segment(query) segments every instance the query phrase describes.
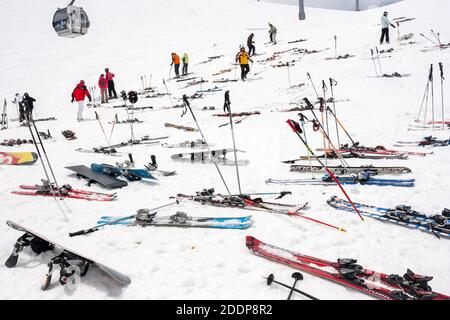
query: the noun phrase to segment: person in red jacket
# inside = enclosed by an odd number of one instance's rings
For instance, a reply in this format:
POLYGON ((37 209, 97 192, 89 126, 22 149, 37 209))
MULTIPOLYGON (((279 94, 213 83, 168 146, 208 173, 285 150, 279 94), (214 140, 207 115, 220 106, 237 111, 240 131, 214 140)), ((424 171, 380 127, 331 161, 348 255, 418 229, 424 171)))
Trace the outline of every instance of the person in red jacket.
POLYGON ((115 90, 115 86, 113 78, 116 76, 108 70, 110 69, 105 67, 106 79, 108 82, 108 90, 109 98, 116 98, 117 100, 117 94, 115 90))
POLYGON ((104 74, 101 74, 101 75, 98 81, 98 85, 100 89, 101 97, 101 103, 108 103, 108 92, 107 94, 108 86, 108 82, 106 79, 104 74))
POLYGON ((84 101, 87 96, 90 102, 92 100, 88 90, 87 89, 84 80, 81 80, 73 91, 72 94, 72 102, 73 104, 74 100, 78 102, 78 107, 77 118, 78 122, 83 120, 82 114, 84 109, 84 101))

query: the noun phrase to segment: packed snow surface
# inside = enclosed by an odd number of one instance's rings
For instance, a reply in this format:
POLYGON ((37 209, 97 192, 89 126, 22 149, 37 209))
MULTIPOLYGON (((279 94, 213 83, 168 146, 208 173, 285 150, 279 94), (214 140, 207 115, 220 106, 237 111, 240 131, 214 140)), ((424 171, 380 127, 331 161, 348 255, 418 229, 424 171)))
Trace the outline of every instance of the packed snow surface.
MULTIPOLYGON (((128 187, 117 190, 117 201, 100 202, 69 199, 57 203, 49 197, 29 197, 10 194, 21 184, 35 184, 45 177, 39 161, 34 166, 0 166, 2 181, 0 188, 0 260, 6 261, 20 233, 8 227, 5 222, 13 220, 65 246, 127 274, 133 283, 121 288, 92 269, 74 291, 56 284, 44 293, 40 288, 50 254, 34 256, 28 247, 21 255, 15 268, 0 267, 2 299, 285 299, 287 291, 279 287, 267 287, 262 277, 273 272, 278 280, 289 283, 293 269, 252 255, 245 245, 245 236, 250 234, 263 241, 280 247, 330 260, 350 256, 366 267, 380 272, 402 274, 410 267, 415 273, 435 276, 430 284, 435 291, 450 294, 450 242, 425 233, 370 219, 360 220, 356 214, 334 210, 325 203, 332 194, 343 197, 338 187, 308 186, 288 186, 293 193, 279 201, 295 204, 310 202, 304 215, 346 228, 346 234, 299 218, 256 211, 211 207, 187 201, 160 211, 158 215, 171 215, 181 210, 192 216, 224 216, 236 217, 252 214, 255 225, 247 230, 109 226, 89 235, 70 238, 67 233, 93 226, 104 215, 121 216, 133 214, 137 209, 156 207, 170 202, 177 193, 191 194, 212 187, 221 193, 227 193, 213 164, 177 162, 170 155, 188 150, 163 148, 160 144, 121 148, 122 157, 76 152, 77 148, 104 146, 106 142, 95 116, 96 110, 108 136, 115 114, 121 121, 128 117, 123 109, 112 107, 123 103, 117 100, 97 108, 86 108, 84 117, 93 121, 76 122, 76 103, 71 104, 71 91, 82 78, 88 86, 94 86, 106 66, 115 74, 116 91, 141 90, 141 75, 160 93, 165 93, 164 78, 171 95, 152 99, 140 98, 135 107, 153 106, 154 110, 135 112, 134 117, 145 122, 134 124, 134 136, 171 136, 161 142, 176 143, 201 138, 200 134, 164 127, 165 122, 196 127, 189 112, 181 118, 182 109, 160 109, 179 103, 182 95, 217 86, 224 90, 190 102, 205 137, 216 148, 232 148, 232 139, 226 118, 211 116, 222 111, 224 91, 230 90, 232 112, 261 111, 261 115, 252 115, 234 127, 239 159, 249 161, 248 165, 238 167, 243 193, 284 191, 287 186, 265 185, 265 179, 311 178, 311 174, 289 173, 289 166, 280 162, 307 154, 303 145, 286 123, 287 118, 298 119, 297 112, 283 113, 271 111, 295 107, 305 96, 316 101, 316 94, 306 75, 308 71, 322 96, 322 80, 335 79, 334 94, 337 100, 349 100, 336 103, 336 112, 351 136, 366 146, 383 145, 392 149, 397 140, 419 140, 431 131, 407 131, 416 118, 426 85, 430 63, 435 65, 435 118, 441 120, 439 61, 449 71, 450 50, 420 51, 432 45, 420 33, 432 38, 430 30, 438 31, 443 42, 450 41, 449 0, 406 0, 386 7, 360 12, 334 11, 308 8, 307 20, 300 22, 291 6, 245 0, 189 0, 77 1, 86 11, 92 23, 87 35, 73 39, 59 38, 53 30, 51 20, 56 7, 55 1, 4 0, 0 2, 0 98, 7 98, 9 118, 16 118, 13 94, 27 92, 36 99, 35 118, 57 117, 57 121, 36 122, 40 131, 50 130, 55 139, 43 141, 59 184, 69 183, 75 188, 106 192, 96 184, 88 188, 85 181, 76 179, 64 166, 125 161, 129 151, 140 168, 156 155, 160 170, 177 170, 176 176, 159 176, 156 183, 130 182, 128 187), (391 29, 391 44, 379 46, 379 50, 395 49, 380 59, 383 73, 410 74, 403 78, 377 78, 369 52, 379 44, 381 14, 389 10, 390 18, 403 17, 417 19, 400 24, 400 35, 415 34, 411 41, 397 42, 398 29, 391 29), (247 82, 212 83, 217 78, 239 78, 240 69, 233 65, 235 54, 251 32, 255 33, 256 53, 247 82), (170 52, 190 54, 189 72, 210 82, 186 88, 186 82, 169 81, 170 52), (325 50, 315 54, 297 55, 292 51, 281 53, 279 59, 263 63, 272 53, 294 48, 325 50), (268 45, 268 21, 278 28, 278 45, 268 45), (337 38, 337 55, 351 54, 356 57, 344 60, 324 60, 335 55, 334 34, 337 38), (64 130, 74 130, 78 139, 69 141, 60 134, 64 130), (288 68, 271 66, 295 60, 288 68), (200 65, 208 56, 224 56, 200 65), (224 69, 232 70, 217 76, 212 75, 224 69), (215 106, 215 111, 202 111, 205 107, 215 106), (302 38, 308 41, 288 44, 302 38)), ((410 167, 417 184, 414 188, 403 188, 354 185, 345 187, 353 201, 389 207, 404 203, 432 215, 449 206, 450 151, 444 147, 424 150, 435 152, 427 157, 411 157, 407 160, 348 160, 349 164, 402 165, 410 167)), ((301 289, 321 299, 370 299, 365 295, 305 273, 301 289)), ((0 131, 0 140, 14 138, 31 139, 28 129, 11 120, 9 129, 0 131)), ((231 192, 238 193, 234 166, 219 165, 231 192)), ((130 125, 117 123, 111 140, 113 144, 130 139, 130 125)), ((323 147, 322 136, 307 124, 307 141, 314 149, 323 147)), ((30 144, 13 147, 1 147, 0 151, 35 151, 30 144)), ((448 81, 444 83, 444 99, 450 98, 448 81)), ((449 138, 448 131, 435 131, 438 138, 449 138)), ((334 122, 330 122, 330 132, 335 141, 334 122)), ((340 142, 349 142, 341 129, 340 142)), ((447 102, 447 120, 450 109, 447 102)))

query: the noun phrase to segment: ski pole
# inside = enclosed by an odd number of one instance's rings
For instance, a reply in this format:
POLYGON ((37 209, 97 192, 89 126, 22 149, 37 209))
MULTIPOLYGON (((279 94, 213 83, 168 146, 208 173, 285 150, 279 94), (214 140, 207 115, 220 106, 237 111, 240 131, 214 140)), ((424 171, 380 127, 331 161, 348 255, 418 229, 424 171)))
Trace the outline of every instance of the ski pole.
POLYGON ((330 176, 337 184, 347 199, 351 204, 353 208, 363 222, 364 220, 360 213, 353 202, 352 201, 345 190, 342 186, 339 181, 336 177, 331 171, 315 154, 303 138, 302 139, 301 133, 302 131, 298 123, 292 120, 287 120, 288 124, 291 128, 297 135, 305 146, 313 156, 327 172, 330 176))
POLYGON ((108 141, 109 141, 108 144, 109 145, 110 145, 112 137, 113 132, 115 125, 118 121, 118 116, 116 112, 113 122, 113 123, 110 134, 108 141))
MULTIPOLYGON (((94 232, 99 231, 99 228, 109 225, 112 225, 117 223, 121 221, 131 219, 136 217, 137 213, 126 217, 122 217, 102 224, 99 224, 94 227, 93 227, 75 232, 69 233, 69 236, 72 237, 80 235, 83 235, 94 232)), ((179 204, 178 200, 158 207, 156 207, 148 210, 151 211, 155 211, 175 204, 179 204)))
POLYGON ((172 64, 170 65, 169 76, 168 80, 170 81, 171 80, 170 75, 171 77, 172 64))
POLYGON ((163 83, 166 89, 166 91, 170 101, 172 107, 174 106, 171 96, 171 95, 166 84, 165 80, 163 78, 163 83))
POLYGON ((443 62, 439 62, 440 71, 441 83, 441 98, 442 116, 442 129, 445 130, 445 117, 444 102, 444 98, 443 83, 445 79, 444 76, 443 62))
POLYGON ((321 106, 321 112, 325 111, 326 129, 327 135, 330 136, 329 129, 328 112, 326 102, 327 100, 326 93, 328 89, 326 85, 324 80, 322 80, 323 99, 322 102, 323 102, 323 106, 321 106))
POLYGON ((238 185, 239 193, 242 194, 241 188, 239 171, 238 166, 237 154, 235 140, 233 125, 230 97, 229 95, 229 91, 228 89, 225 93, 224 111, 229 113, 230 126, 232 138, 233 145, 233 149, 235 161, 236 172, 238 185))
POLYGON ((381 64, 379 52, 378 47, 376 47, 377 57, 380 70, 380 76, 383 76, 383 73, 381 64))
POLYGON ((288 80, 289 88, 291 88, 291 82, 290 73, 289 66, 289 62, 287 62, 287 70, 288 80))
POLYGON ((294 292, 300 293, 301 294, 313 300, 320 300, 304 292, 293 287, 291 287, 283 283, 274 280, 274 276, 275 275, 271 274, 266 278, 267 277, 262 277, 267 280, 267 285, 269 286, 273 283, 275 283, 286 288, 290 289, 294 292))
MULTIPOLYGON (((425 113, 426 115, 426 111, 428 103, 428 99, 430 84, 431 80, 433 76, 433 65, 431 65, 428 76, 427 83, 422 101, 418 115, 416 121, 418 121, 420 117, 425 101, 426 102, 425 113)), ((424 119, 424 123, 426 120, 427 119, 424 119)))
POLYGON ((293 284, 289 294, 287 300, 291 300, 292 295, 294 291, 296 284, 299 280, 303 280, 303 275, 299 272, 294 272, 291 277, 295 279, 294 284, 293 284))
POLYGON ((440 40, 440 37, 438 36, 439 34, 437 35, 432 29, 431 32, 438 42, 439 46, 442 46, 442 44, 440 40))
MULTIPOLYGON (((299 113, 300 121, 302 125, 303 132, 305 141, 307 142, 307 139, 305 127, 305 119, 308 119, 301 113, 299 113)), ((311 178, 314 179, 313 171, 312 166, 311 155, 309 151, 310 150, 306 150, 308 151, 308 158, 310 169, 311 174, 311 178)))
POLYGON ((313 81, 312 80, 311 76, 309 72, 307 72, 307 76, 311 83, 314 90, 316 94, 317 98, 319 98, 319 95, 317 91, 313 81))
POLYGON ((141 74, 141 78, 140 76, 141 79, 142 89, 144 92, 145 88, 144 81, 144 78, 141 74))
POLYGON ((335 47, 335 58, 337 58, 337 37, 338 36, 334 35, 335 47))
POLYGON ((431 98, 432 110, 432 130, 434 133, 435 125, 435 110, 434 91, 434 79, 432 75, 431 80, 431 94, 432 100, 431 98))
POLYGON ((433 45, 438 46, 438 42, 437 44, 436 42, 432 40, 428 37, 421 33, 420 34, 420 35, 432 43, 433 45))
MULTIPOLYGON (((335 99, 333 87, 337 85, 337 81, 331 78, 329 78, 330 88, 332 100, 333 107, 334 113, 336 116, 335 99)), ((339 132, 339 130, 336 117, 334 117, 335 119, 336 134, 337 136, 338 146, 341 147, 339 132)), ((329 108, 326 109, 330 111, 331 114, 331 109, 329 108)))
MULTIPOLYGON (((186 109, 187 108, 188 108, 192 116, 201 135, 206 147, 207 147, 208 153, 212 155, 209 145, 206 140, 197 120, 194 114, 186 95, 184 93, 183 97, 183 101, 186 109)), ((232 194, 231 193, 220 170, 216 161, 216 157, 212 156, 212 159, 215 166, 227 191, 230 196, 232 194)), ((184 110, 182 115, 183 115, 187 112, 185 111, 184 110)))
POLYGON ((335 119, 339 125, 343 130, 346 134, 352 143, 354 146, 355 144, 355 142, 349 134, 343 125, 338 118, 337 118, 335 113, 328 107, 330 114, 332 114, 335 119))
POLYGON ((375 73, 376 71, 376 76, 379 77, 378 72, 376 65, 374 54, 374 53, 373 49, 370 49, 371 53, 371 57, 373 58, 371 58, 374 65, 375 73))
MULTIPOLYGON (((324 138, 324 139, 328 140, 328 141, 341 163, 344 167, 349 167, 348 163, 344 160, 344 159, 339 153, 333 144, 331 140, 327 134, 326 133, 322 124, 318 119, 313 109, 309 110, 311 111, 318 124, 319 128, 324 138)), ((304 101, 308 104, 306 105, 312 106, 311 102, 307 99, 309 98, 304 98, 304 101)), ((325 156, 327 153, 325 149, 325 151, 325 156)))
POLYGON ((106 141, 108 145, 109 147, 110 145, 110 144, 105 132, 102 124, 99 117, 97 112, 95 111, 94 110, 96 118, 96 119, 98 122, 100 126, 106 141))

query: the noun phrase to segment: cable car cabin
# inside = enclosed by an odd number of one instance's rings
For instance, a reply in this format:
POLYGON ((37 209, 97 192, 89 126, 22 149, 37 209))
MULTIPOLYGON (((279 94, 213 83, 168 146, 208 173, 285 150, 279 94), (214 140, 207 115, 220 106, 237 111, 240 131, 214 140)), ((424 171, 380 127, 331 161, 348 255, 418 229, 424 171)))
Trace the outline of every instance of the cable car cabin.
POLYGON ((56 11, 53 18, 53 26, 58 35, 62 37, 67 37, 72 38, 84 35, 86 34, 90 26, 90 22, 86 13, 83 8, 71 5, 67 7, 63 8, 56 11))

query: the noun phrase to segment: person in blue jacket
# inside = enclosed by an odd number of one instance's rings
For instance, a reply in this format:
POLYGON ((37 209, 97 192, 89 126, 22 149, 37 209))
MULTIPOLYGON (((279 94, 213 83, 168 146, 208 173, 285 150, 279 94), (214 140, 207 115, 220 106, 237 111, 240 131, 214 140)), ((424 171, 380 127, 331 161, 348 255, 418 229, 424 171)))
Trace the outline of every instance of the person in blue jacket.
POLYGON ((390 43, 389 34, 389 26, 395 27, 390 21, 388 17, 388 12, 384 12, 383 17, 382 15, 381 20, 382 32, 380 40, 380 45, 383 44, 383 43, 386 38, 386 43, 388 44, 390 43))

